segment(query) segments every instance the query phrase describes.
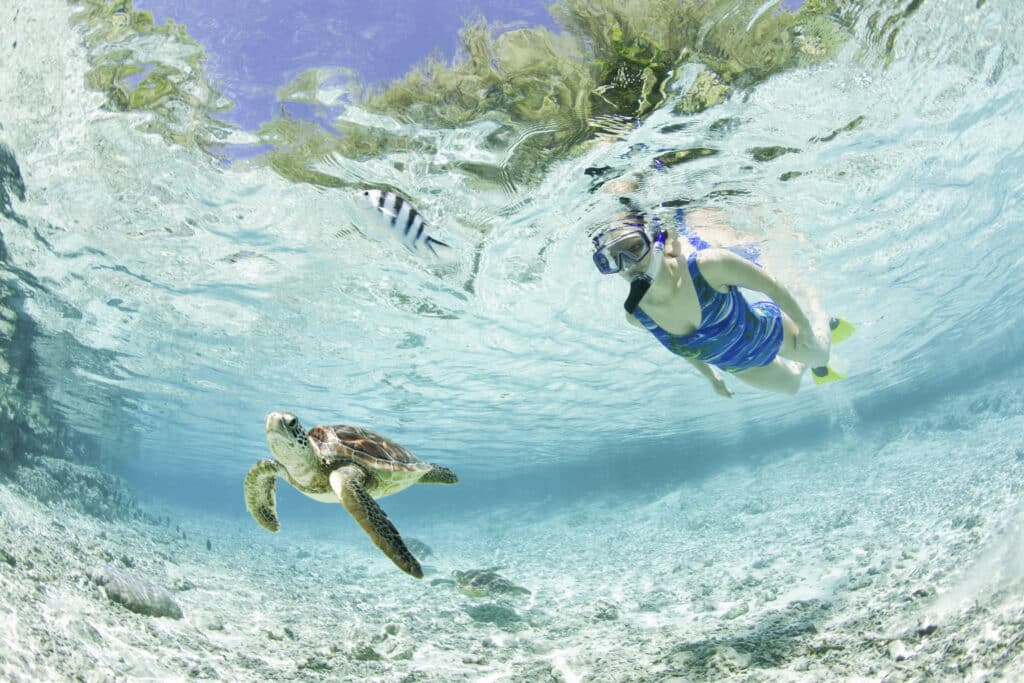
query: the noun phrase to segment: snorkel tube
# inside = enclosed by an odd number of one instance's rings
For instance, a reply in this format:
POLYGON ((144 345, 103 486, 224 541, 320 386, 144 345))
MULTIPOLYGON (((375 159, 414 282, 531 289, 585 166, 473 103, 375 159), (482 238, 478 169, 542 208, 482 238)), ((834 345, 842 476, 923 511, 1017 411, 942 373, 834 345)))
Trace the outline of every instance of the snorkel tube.
POLYGON ((660 230, 656 235, 651 252, 649 264, 646 272, 635 276, 631 281, 629 294, 624 303, 624 308, 628 314, 633 314, 637 307, 652 285, 660 270, 662 262, 667 234, 667 230, 660 230))

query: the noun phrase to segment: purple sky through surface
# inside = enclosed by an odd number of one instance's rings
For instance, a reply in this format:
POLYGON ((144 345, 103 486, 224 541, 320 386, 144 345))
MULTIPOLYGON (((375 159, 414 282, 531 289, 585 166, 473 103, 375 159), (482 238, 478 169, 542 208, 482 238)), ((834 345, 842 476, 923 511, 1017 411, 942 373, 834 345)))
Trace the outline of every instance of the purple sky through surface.
POLYGON ((366 84, 392 81, 439 48, 448 58, 453 57, 464 19, 482 15, 490 21, 518 22, 522 25, 554 27, 545 0, 459 0, 428 3, 409 0, 203 0, 135 0, 135 9, 152 11, 158 25, 170 18, 186 26, 191 36, 202 43, 208 51, 210 76, 237 105, 223 117, 251 131, 277 114, 275 91, 299 72, 313 67, 349 67, 357 70, 366 84))

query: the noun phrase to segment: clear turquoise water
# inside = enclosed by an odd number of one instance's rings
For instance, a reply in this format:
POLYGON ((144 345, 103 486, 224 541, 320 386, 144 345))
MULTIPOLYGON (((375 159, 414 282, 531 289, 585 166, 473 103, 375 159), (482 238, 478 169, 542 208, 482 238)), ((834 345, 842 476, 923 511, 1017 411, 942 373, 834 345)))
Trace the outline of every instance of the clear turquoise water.
MULTIPOLYGON (((987 466, 984 456, 956 459, 976 443, 992 449, 991 467, 1008 487, 1020 431, 993 436, 994 426, 955 401, 966 394, 1015 407, 1021 359, 1024 237, 1022 13, 1018 2, 924 2, 904 18, 890 51, 876 25, 906 9, 887 2, 858 13, 847 46, 826 63, 783 72, 697 115, 672 114, 674 99, 619 137, 556 162, 538 185, 497 191, 449 169, 473 162, 500 162, 486 144, 488 126, 428 131, 397 119, 380 123, 437 149, 355 161, 327 155, 315 162, 321 172, 350 182, 401 188, 453 247, 454 257, 440 264, 410 256, 399 244, 363 231, 347 192, 291 182, 258 163, 224 161, 146 130, 154 114, 111 112, 84 82, 87 53, 63 3, 14 3, 0 10, 0 139, 16 160, 27 191, 0 220, 6 256, 2 272, 24 334, 4 352, 8 369, 24 358, 13 406, 54 411, 65 426, 66 452, 96 456, 129 481, 141 503, 206 522, 248 524, 239 485, 250 464, 265 456, 263 417, 269 410, 292 410, 308 425, 341 422, 366 425, 461 473, 459 487, 412 489, 386 503, 393 520, 420 535, 464 533, 467 547, 488 547, 494 526, 462 524, 493 509, 531 509, 525 529, 552 514, 550 535, 571 532, 557 511, 593 501, 642 505, 683 494, 710 510, 701 523, 728 530, 737 517, 701 496, 731 495, 710 484, 737 471, 753 472, 751 485, 802 501, 793 518, 821 513, 799 482, 828 489, 814 458, 856 458, 867 499, 879 480, 902 502, 879 519, 895 520, 894 545, 924 538, 909 520, 948 492, 908 485, 934 468, 968 481, 987 466), (660 152, 709 147, 718 153, 647 175, 638 199, 645 206, 686 195, 725 211, 732 225, 764 241, 782 279, 817 289, 827 309, 857 323, 858 333, 838 350, 850 379, 788 397, 764 395, 735 383, 736 397, 722 400, 692 371, 622 320, 623 281, 598 276, 589 260, 588 228, 618 206, 613 196, 590 192, 590 166, 647 172, 660 152), (771 145, 793 150, 769 161, 756 161, 751 150, 771 145), (907 472, 893 477, 905 450, 907 472), (55 37, 38 39, 44 24, 55 37)), ((281 490, 280 516, 310 533, 337 523, 340 512, 281 490)), ((1011 492, 994 504, 984 531, 995 548, 1019 515, 1011 492)), ((667 559, 661 529, 637 534, 640 555, 658 567, 667 559)), ((940 514, 951 518, 977 504, 985 489, 966 484, 940 514)), ((358 121, 369 115, 353 105, 330 114, 358 121)), ((172 48, 156 44, 153 59, 174 60, 172 48)), ((1013 407, 1000 413, 1003 426, 1020 422, 1013 407)), ((983 549, 972 544, 958 564, 969 564, 983 549)), ((252 138, 241 128, 232 134, 242 149, 252 138)), ((388 571, 383 561, 368 557, 372 571, 388 571)))

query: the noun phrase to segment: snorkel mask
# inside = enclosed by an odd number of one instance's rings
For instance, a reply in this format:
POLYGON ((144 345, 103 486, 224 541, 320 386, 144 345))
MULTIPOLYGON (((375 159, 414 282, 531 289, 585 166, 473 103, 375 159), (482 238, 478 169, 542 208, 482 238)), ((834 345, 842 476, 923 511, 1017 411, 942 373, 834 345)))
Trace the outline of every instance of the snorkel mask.
POLYGON ((627 262, 634 264, 639 262, 648 254, 650 247, 650 240, 642 224, 628 223, 625 230, 621 227, 610 229, 593 238, 594 249, 593 260, 599 272, 603 274, 611 274, 618 273, 625 267, 627 262), (620 232, 606 242, 604 238, 611 232, 620 232))
MULTIPOLYGON (((637 228, 622 233, 606 242, 602 239, 608 231, 593 238, 595 249, 593 260, 598 270, 603 274, 611 274, 620 272, 626 262, 639 263, 651 250, 652 243, 643 224, 630 223, 626 226, 637 228)), ((631 280, 629 295, 624 303, 625 310, 632 314, 653 283, 661 267, 667 232, 661 229, 656 234, 653 244, 654 250, 645 273, 636 274, 631 280)))

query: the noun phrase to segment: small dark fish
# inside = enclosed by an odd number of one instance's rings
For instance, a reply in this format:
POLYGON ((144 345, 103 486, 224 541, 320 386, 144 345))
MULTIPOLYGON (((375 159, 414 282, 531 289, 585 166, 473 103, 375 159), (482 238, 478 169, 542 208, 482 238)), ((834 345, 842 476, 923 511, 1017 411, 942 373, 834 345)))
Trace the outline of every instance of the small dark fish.
POLYGON ((447 244, 430 236, 427 232, 427 226, 421 214, 409 202, 393 192, 374 189, 366 189, 355 192, 355 198, 360 205, 371 209, 376 223, 398 238, 410 251, 417 253, 421 245, 438 257, 435 245, 450 248, 447 244))

